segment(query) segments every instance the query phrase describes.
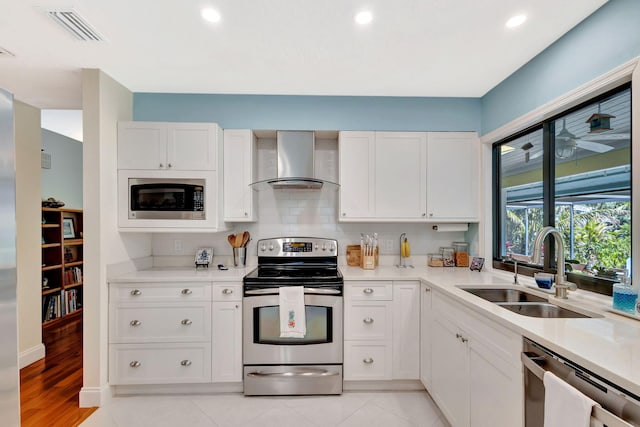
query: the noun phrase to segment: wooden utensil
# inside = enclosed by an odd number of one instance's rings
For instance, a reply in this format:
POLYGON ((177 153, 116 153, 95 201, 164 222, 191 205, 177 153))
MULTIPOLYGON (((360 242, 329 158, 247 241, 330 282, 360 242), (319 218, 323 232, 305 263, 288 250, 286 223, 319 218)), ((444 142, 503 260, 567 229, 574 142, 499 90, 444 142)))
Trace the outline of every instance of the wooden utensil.
POLYGON ((241 234, 243 234, 242 243, 241 247, 246 247, 250 239, 250 233, 247 231, 245 231, 241 234))
POLYGON ((242 245, 243 237, 243 233, 241 232, 242 233, 238 233, 235 238, 235 243, 234 247, 237 248, 241 247, 242 245))
POLYGON ((227 239, 229 243, 232 247, 236 247, 235 246, 236 235, 232 234, 230 234, 227 239))

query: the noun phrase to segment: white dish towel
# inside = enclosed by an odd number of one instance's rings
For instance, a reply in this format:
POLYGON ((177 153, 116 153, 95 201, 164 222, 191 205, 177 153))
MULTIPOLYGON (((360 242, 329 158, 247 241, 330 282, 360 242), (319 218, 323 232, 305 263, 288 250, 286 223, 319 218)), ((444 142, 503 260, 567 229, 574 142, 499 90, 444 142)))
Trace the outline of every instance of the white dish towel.
POLYGON ((543 382, 545 389, 544 416, 544 427, 589 427, 592 408, 597 403, 549 371, 545 371, 543 382))
POLYGON ((279 294, 280 330, 280 338, 304 338, 306 334, 306 320, 305 313, 304 290, 304 286, 291 286, 289 287, 279 287, 279 294))

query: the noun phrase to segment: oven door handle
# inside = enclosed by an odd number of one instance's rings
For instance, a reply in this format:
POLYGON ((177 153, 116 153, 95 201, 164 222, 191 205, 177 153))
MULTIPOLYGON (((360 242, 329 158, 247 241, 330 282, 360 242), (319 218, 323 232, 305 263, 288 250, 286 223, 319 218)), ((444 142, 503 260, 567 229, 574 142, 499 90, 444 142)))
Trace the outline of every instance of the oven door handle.
MULTIPOLYGON (((319 295, 337 295, 342 294, 340 290, 333 289, 313 288, 304 288, 304 294, 319 295)), ((248 290, 244 292, 247 295, 259 295, 278 294, 277 288, 270 288, 267 289, 248 290)))
POLYGON ((289 372, 275 372, 271 373, 259 372, 253 372, 247 373, 247 376, 252 377, 309 377, 322 377, 339 376, 341 372, 331 372, 326 370, 321 372, 315 371, 289 372))

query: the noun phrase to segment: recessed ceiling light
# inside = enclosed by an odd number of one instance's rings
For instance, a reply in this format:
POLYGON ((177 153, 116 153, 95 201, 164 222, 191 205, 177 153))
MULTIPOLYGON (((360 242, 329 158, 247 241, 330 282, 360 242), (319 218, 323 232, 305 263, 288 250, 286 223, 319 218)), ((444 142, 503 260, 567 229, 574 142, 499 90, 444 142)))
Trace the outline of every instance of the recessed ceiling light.
POLYGON ((201 15, 206 21, 215 23, 220 21, 221 17, 220 13, 216 10, 211 8, 204 8, 206 9, 202 9, 201 15))
POLYGON ((369 11, 362 11, 355 15, 355 20, 357 24, 364 25, 369 23, 372 21, 373 17, 372 13, 369 11))
POLYGON ((520 14, 522 15, 516 15, 511 18, 506 22, 506 26, 509 28, 514 28, 519 26, 525 22, 527 18, 526 15, 520 14))

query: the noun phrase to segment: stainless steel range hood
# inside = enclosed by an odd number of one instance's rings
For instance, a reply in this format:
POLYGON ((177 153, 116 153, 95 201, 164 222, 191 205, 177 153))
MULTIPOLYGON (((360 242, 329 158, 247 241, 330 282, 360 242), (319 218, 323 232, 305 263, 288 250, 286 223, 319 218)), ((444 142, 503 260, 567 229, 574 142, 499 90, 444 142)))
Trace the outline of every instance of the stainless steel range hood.
POLYGON ((276 143, 277 161, 277 176, 250 184, 254 190, 262 190, 266 188, 281 189, 313 189, 330 188, 337 190, 340 186, 333 182, 315 178, 314 167, 315 136, 313 131, 277 131, 276 143))

